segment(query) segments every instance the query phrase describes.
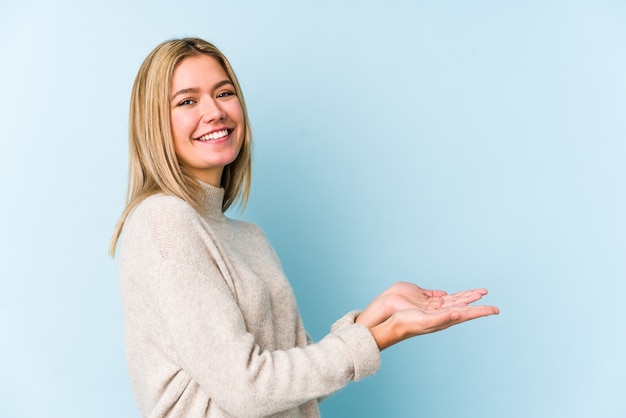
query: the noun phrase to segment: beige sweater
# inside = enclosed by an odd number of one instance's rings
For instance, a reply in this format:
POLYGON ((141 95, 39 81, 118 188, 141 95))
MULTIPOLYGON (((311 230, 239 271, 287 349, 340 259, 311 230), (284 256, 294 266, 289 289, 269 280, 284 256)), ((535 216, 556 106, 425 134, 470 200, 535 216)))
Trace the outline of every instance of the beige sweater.
POLYGON ((206 193, 206 214, 202 216, 178 197, 159 195, 150 196, 134 210, 125 223, 119 247, 120 284, 124 309, 127 358, 132 386, 143 417, 319 417, 317 400, 338 390, 352 380, 358 380, 377 371, 380 363, 380 353, 369 331, 363 326, 354 323, 355 312, 348 314, 334 324, 330 333, 315 345, 309 340, 298 312, 295 298, 274 251, 260 229, 253 224, 228 218, 222 212, 223 189, 201 184, 206 193))

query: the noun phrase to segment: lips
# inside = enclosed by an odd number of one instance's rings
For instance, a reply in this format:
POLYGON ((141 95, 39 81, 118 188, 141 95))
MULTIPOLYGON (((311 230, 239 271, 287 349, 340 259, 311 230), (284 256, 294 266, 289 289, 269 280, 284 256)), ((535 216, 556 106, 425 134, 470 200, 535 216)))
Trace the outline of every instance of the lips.
POLYGON ((194 139, 196 140, 205 142, 208 141, 212 141, 220 139, 225 137, 229 135, 230 131, 229 129, 223 129, 221 130, 216 131, 206 134, 194 139))

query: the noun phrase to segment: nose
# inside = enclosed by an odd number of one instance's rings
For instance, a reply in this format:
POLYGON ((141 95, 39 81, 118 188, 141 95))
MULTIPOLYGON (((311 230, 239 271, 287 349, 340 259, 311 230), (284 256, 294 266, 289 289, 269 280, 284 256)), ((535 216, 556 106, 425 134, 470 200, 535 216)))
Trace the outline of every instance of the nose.
POLYGON ((202 121, 205 123, 210 123, 222 120, 225 118, 225 113, 218 102, 214 99, 206 100, 202 110, 202 121))

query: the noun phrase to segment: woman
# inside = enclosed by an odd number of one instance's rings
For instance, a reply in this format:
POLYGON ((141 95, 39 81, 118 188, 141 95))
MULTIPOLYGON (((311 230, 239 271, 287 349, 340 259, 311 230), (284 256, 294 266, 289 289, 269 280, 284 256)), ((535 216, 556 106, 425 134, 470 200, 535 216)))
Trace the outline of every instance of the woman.
POLYGON ((472 319, 498 313, 497 307, 467 305, 487 293, 481 289, 449 295, 442 291, 429 291, 408 283, 396 283, 372 302, 363 312, 350 312, 334 324, 330 333, 318 343, 311 343, 302 324, 291 288, 275 253, 258 226, 227 218, 223 212, 234 203, 247 203, 251 173, 251 133, 241 88, 227 59, 214 45, 200 39, 190 38, 164 42, 149 54, 139 70, 132 92, 130 114, 130 170, 127 203, 111 242, 112 254, 119 242, 119 267, 125 319, 127 356, 132 385, 143 417, 319 417, 317 401, 354 381, 378 371, 381 350, 409 337, 435 331, 472 319))

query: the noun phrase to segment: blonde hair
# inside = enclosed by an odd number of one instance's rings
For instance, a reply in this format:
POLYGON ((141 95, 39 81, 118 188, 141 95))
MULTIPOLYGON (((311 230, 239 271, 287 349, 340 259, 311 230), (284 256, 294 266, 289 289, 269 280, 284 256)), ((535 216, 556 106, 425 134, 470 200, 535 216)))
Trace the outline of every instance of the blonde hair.
POLYGON ((118 222, 110 242, 109 253, 114 256, 118 240, 128 215, 139 203, 149 196, 160 192, 180 197, 200 212, 203 192, 197 181, 190 172, 180 165, 174 150, 170 119, 170 95, 172 75, 176 66, 186 58, 203 54, 213 57, 219 62, 232 82, 244 113, 244 140, 237 158, 224 168, 220 184, 225 190, 222 211, 226 210, 236 202, 245 207, 249 196, 251 179, 251 156, 252 136, 242 91, 235 74, 228 60, 213 44, 198 38, 184 38, 166 41, 157 46, 144 60, 135 79, 131 95, 129 118, 129 174, 125 207, 118 222))

